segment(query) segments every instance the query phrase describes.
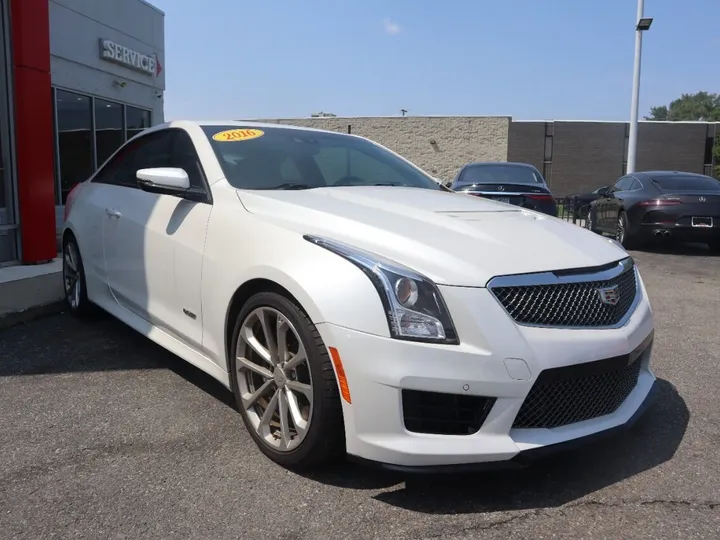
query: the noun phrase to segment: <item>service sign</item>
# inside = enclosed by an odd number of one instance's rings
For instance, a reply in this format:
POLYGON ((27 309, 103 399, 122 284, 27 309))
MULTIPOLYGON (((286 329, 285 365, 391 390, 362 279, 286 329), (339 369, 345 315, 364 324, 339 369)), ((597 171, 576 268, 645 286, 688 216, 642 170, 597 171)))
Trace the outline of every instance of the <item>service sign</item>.
POLYGON ((159 75, 161 69, 159 64, 155 55, 147 55, 133 50, 107 39, 100 38, 100 57, 104 60, 116 63, 147 75, 154 76, 159 75))

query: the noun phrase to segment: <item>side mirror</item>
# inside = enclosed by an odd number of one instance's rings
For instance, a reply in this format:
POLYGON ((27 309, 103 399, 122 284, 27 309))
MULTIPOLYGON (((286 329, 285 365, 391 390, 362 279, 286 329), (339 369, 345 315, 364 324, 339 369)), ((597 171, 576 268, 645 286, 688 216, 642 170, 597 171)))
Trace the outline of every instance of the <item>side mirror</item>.
POLYGON ((177 192, 189 189, 190 185, 189 177, 185 170, 178 168, 149 168, 138 170, 136 174, 139 186, 144 190, 154 192, 158 189, 165 191, 169 190, 177 192))
POLYGON ((148 168, 138 170, 136 174, 137 182, 140 189, 147 192, 174 196, 194 201, 201 202, 205 200, 206 195, 202 189, 191 188, 188 174, 184 169, 168 167, 159 167, 157 168, 148 168))
POLYGON ((604 186, 600 188, 599 188, 597 192, 598 194, 603 196, 607 194, 609 192, 610 188, 609 186, 604 186))

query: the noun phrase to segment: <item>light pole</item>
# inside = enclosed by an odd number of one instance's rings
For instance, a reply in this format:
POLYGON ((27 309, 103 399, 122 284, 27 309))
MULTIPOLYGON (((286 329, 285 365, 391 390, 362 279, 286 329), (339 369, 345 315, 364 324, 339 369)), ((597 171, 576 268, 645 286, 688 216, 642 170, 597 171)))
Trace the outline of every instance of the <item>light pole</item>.
POLYGON ((644 5, 644 0, 638 0, 637 9, 635 50, 633 83, 630 124, 628 147, 628 152, 627 173, 635 172, 638 122, 639 94, 641 65, 642 43, 642 33, 650 29, 653 19, 643 17, 644 5))

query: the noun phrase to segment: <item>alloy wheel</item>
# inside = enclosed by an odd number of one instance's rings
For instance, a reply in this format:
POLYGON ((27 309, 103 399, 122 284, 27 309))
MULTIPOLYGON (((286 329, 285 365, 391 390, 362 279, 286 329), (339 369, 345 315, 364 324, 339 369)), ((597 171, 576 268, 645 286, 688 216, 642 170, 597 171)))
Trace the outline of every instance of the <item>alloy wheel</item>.
POLYGON ((303 441, 309 429, 313 405, 313 392, 312 379, 306 351, 298 332, 289 320, 278 310, 268 307, 259 307, 251 312, 242 323, 236 347, 236 374, 241 404, 252 427, 263 441, 274 450, 284 452, 292 451, 303 441))
POLYGON ((616 231, 616 240, 621 244, 623 244, 625 237, 625 225, 624 220, 622 215, 618 216, 618 221, 616 231))
POLYGON ((79 265, 79 257, 77 247, 72 240, 65 245, 64 256, 63 273, 65 293, 68 303, 73 310, 78 309, 80 304, 82 287, 82 280, 79 265))

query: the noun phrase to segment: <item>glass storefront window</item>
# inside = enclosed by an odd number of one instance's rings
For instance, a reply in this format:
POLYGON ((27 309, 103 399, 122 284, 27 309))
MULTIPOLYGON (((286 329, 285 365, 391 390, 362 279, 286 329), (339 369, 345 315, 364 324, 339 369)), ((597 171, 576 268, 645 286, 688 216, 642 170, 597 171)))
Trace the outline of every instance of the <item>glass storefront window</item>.
POLYGON ((124 142, 143 130, 151 126, 151 111, 125 105, 115 102, 63 90, 55 89, 53 100, 56 119, 55 130, 57 135, 56 162, 56 170, 59 177, 57 184, 59 192, 56 203, 63 205, 69 192, 75 184, 88 178, 94 171, 93 166, 100 167, 124 142))
POLYGON ((150 111, 128 106, 126 106, 126 113, 127 139, 129 139, 137 134, 151 125, 151 115, 150 111))
POLYGON ((98 169, 124 142, 123 121, 123 107, 121 104, 95 98, 94 102, 95 116, 96 161, 98 169))
POLYGON ((93 166, 92 121, 91 97, 60 90, 56 90, 56 101, 58 140, 58 150, 61 193, 61 201, 64 205, 68 193, 76 183, 83 181, 92 174, 93 166))

